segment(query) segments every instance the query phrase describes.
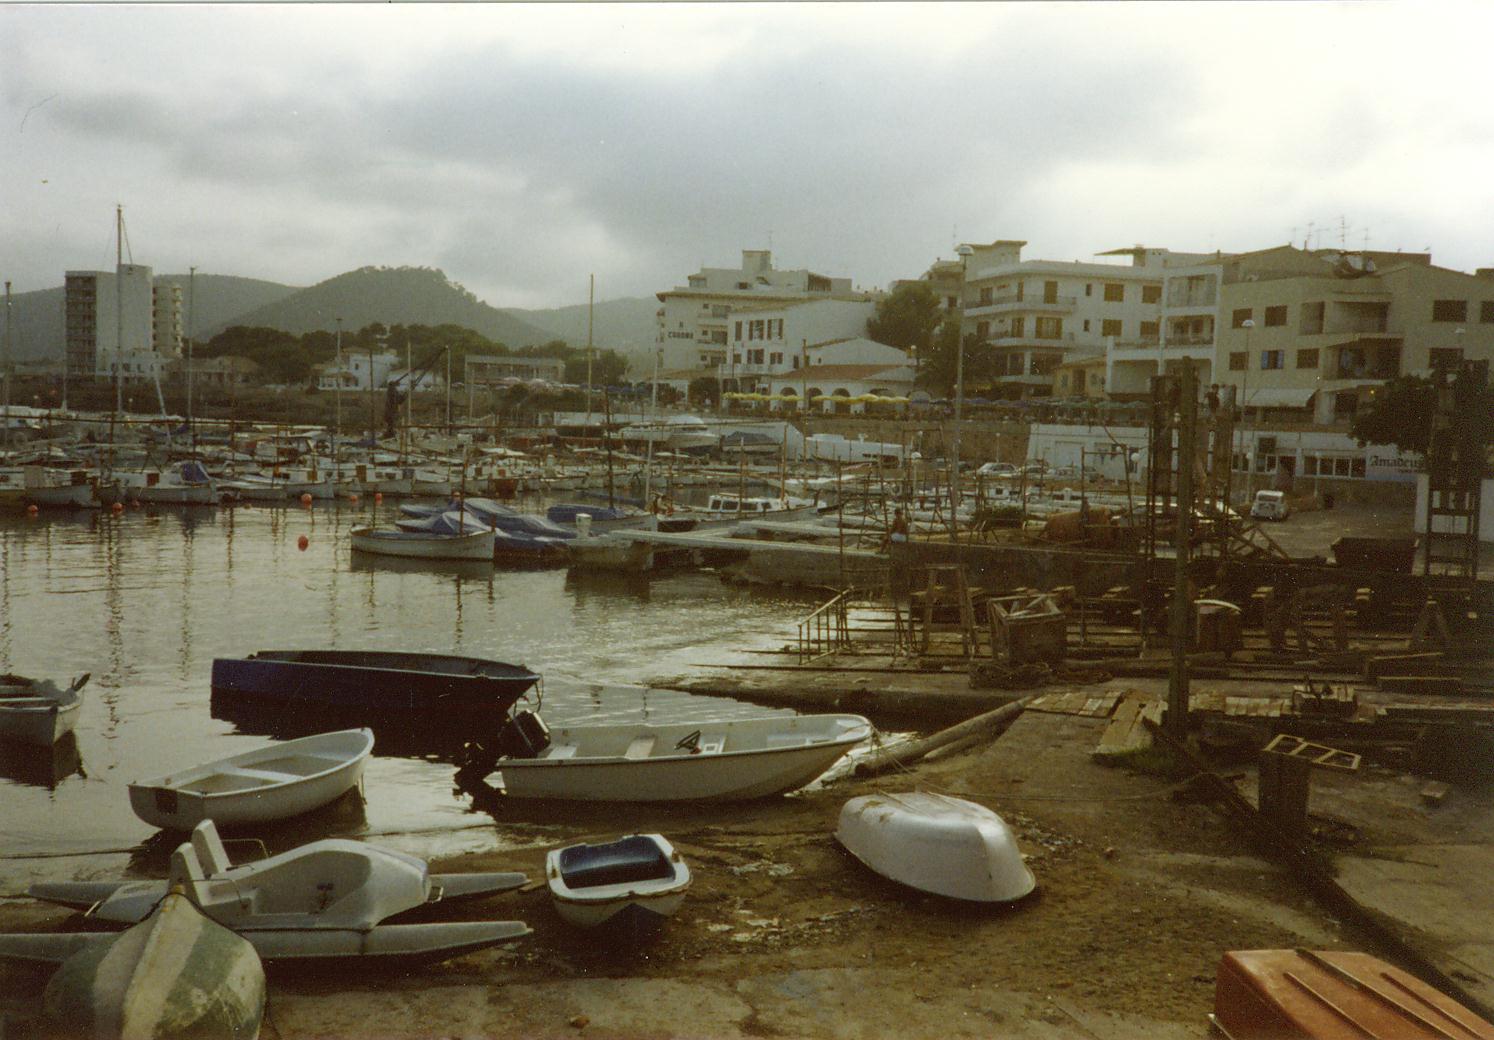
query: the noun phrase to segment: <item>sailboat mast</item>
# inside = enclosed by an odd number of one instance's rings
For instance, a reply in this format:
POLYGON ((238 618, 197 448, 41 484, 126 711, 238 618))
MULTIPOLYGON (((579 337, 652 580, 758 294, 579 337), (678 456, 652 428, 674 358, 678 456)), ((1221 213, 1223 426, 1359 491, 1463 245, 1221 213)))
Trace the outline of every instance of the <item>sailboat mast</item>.
POLYGON ((4 393, 3 420, 4 429, 3 440, 4 450, 8 452, 10 440, 11 357, 12 341, 11 337, 12 327, 11 318, 12 314, 11 281, 7 280, 5 284, 5 333, 4 344, 5 350, 3 362, 0 366, 0 376, 3 376, 5 388, 4 393))
POLYGON ((195 266, 190 266, 189 271, 189 284, 187 346, 187 369, 186 405, 189 442, 189 448, 195 452, 195 428, 193 422, 193 364, 195 321, 195 266))
POLYGON ((115 412, 122 412, 122 368, 124 341, 123 302, 123 228, 122 205, 117 205, 116 234, 116 277, 115 281, 116 299, 116 338, 114 364, 116 397, 115 412))
POLYGON ((341 344, 343 319, 337 316, 335 348, 336 357, 334 370, 336 378, 334 393, 334 423, 331 448, 332 470, 332 478, 334 489, 338 476, 338 441, 340 434, 341 412, 341 391, 343 371, 341 344))
POLYGON ((593 353, 593 312, 594 290, 594 274, 590 274, 589 279, 587 340, 586 353, 587 369, 586 373, 587 379, 586 399, 587 403, 587 425, 590 426, 592 411, 592 375, 593 353))

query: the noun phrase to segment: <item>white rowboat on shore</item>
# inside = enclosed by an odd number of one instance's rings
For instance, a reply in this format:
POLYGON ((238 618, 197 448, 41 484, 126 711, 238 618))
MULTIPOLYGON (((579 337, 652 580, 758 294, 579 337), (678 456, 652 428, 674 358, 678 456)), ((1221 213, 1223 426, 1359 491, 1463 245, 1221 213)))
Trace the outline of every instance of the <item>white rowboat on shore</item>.
POLYGON ((852 798, 843 807, 835 837, 851 854, 876 873, 917 890, 951 898, 979 902, 1008 902, 1027 896, 1035 887, 1035 880, 1023 860, 1012 831, 994 811, 972 802, 934 793, 917 791, 906 793, 880 793, 852 798))
POLYGON ((142 820, 160 828, 187 831, 208 818, 219 826, 270 822, 300 815, 332 802, 359 783, 374 742, 372 730, 360 729, 321 734, 272 745, 155 779, 129 784, 131 808, 142 820))

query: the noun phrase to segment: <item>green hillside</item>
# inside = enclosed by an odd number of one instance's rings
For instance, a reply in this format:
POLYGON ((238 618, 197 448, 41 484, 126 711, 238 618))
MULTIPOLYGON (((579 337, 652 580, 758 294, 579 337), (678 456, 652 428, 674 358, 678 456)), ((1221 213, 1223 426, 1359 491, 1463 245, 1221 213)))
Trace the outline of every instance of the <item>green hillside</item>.
POLYGON ((209 335, 229 326, 267 327, 298 335, 316 331, 335 331, 338 317, 343 320, 343 328, 350 330, 376 323, 388 325, 455 325, 474 330, 489 339, 515 348, 541 343, 554 338, 549 331, 482 302, 462 286, 449 280, 441 270, 413 267, 364 267, 329 279, 265 305, 235 315, 203 330, 209 335))
MULTIPOLYGON (((633 360, 635 369, 645 370, 650 361, 657 334, 656 313, 661 303, 654 297, 633 297, 595 303, 592 336, 594 345, 616 350, 633 360)), ((581 304, 545 310, 510 310, 512 314, 544 329, 553 337, 562 339, 573 345, 584 346, 587 340, 587 305, 581 304)))

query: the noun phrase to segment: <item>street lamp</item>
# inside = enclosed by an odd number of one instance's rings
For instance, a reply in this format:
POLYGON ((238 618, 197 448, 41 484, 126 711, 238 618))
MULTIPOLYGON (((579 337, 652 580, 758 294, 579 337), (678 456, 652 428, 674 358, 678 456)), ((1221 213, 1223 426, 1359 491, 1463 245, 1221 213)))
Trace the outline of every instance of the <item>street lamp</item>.
POLYGON ((1250 334, 1255 324, 1252 318, 1247 318, 1240 324, 1245 331, 1245 359, 1240 398, 1241 417, 1239 437, 1246 475, 1246 490, 1245 501, 1248 506, 1252 491, 1253 457, 1246 453, 1245 446, 1244 424, 1248 413, 1248 377, 1251 362, 1250 343, 1250 334))

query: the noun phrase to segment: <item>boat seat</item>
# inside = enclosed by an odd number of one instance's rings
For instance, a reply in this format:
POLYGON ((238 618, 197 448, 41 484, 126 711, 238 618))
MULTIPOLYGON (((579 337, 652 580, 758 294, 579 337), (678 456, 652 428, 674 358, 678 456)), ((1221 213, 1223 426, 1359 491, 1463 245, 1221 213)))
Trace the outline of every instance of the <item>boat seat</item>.
POLYGON ((191 843, 187 842, 178 846, 171 856, 168 872, 168 885, 181 884, 190 888, 206 880, 202 865, 191 843))
POLYGON ((546 749, 541 757, 548 759, 567 759, 575 757, 578 749, 576 745, 552 745, 546 749))
POLYGON ((650 758, 657 741, 656 737, 652 735, 644 735, 636 738, 630 743, 624 754, 625 758, 633 760, 650 758))
POLYGON ((637 836, 602 845, 573 847, 564 850, 560 857, 560 869, 567 886, 574 888, 593 888, 609 885, 669 878, 675 874, 674 867, 657 844, 645 837, 637 836))
POLYGON ((293 778, 293 774, 282 772, 234 766, 225 766, 218 771, 223 775, 256 780, 266 783, 282 784, 293 778))
POLYGON ((190 839, 192 847, 207 877, 214 877, 228 870, 232 865, 225 848, 212 821, 206 820, 199 823, 191 833, 190 839))

